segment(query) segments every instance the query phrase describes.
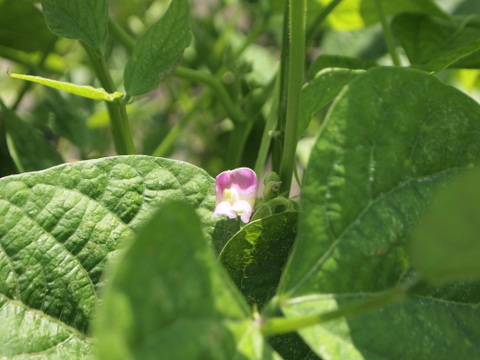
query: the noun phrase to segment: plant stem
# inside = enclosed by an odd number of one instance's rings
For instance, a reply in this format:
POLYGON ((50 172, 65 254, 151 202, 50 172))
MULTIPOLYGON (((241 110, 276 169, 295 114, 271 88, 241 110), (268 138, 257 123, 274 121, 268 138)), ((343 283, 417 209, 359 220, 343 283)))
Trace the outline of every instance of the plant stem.
MULTIPOLYGON (((125 106, 122 102, 118 101, 106 102, 110 118, 112 133, 116 150, 118 154, 135 154, 136 152, 129 124, 125 106)), ((90 59, 96 74, 102 86, 107 92, 112 93, 116 91, 116 88, 106 65, 104 57, 97 54, 93 48, 83 42, 82 44, 85 50, 90 59)))
POLYGON ((401 66, 401 61, 396 49, 395 42, 390 26, 387 21, 383 11, 382 5, 381 4, 381 0, 375 0, 376 9, 382 26, 384 35, 388 50, 392 59, 394 66, 401 66))
POLYGON ((404 286, 399 286, 390 291, 384 293, 371 299, 350 305, 331 312, 296 318, 274 318, 266 319, 260 326, 260 330, 264 336, 271 336, 296 331, 303 328, 321 324, 338 318, 356 315, 388 305, 406 300, 409 297, 408 288, 404 286))
POLYGON ((270 107, 270 111, 267 117, 259 149, 254 168, 255 173, 261 178, 263 174, 269 151, 273 134, 277 127, 278 114, 277 111, 279 107, 279 96, 277 96, 279 92, 279 88, 280 80, 278 75, 275 82, 274 91, 274 95, 272 103, 270 107))
POLYGON ((307 47, 312 43, 315 36, 320 29, 320 27, 326 18, 336 7, 342 0, 332 0, 325 8, 324 7, 320 13, 316 16, 307 32, 306 39, 306 43, 307 47))
POLYGON ((174 75, 189 80, 202 83, 210 87, 224 107, 228 115, 234 123, 238 124, 244 122, 246 120, 243 114, 240 109, 236 106, 225 88, 218 78, 205 72, 197 70, 194 70, 182 67, 176 67, 178 68, 174 71, 174 75))
POLYGON ((109 21, 109 30, 112 35, 122 44, 129 53, 132 53, 134 48, 135 42, 131 36, 114 20, 110 18, 109 21))
POLYGON ((296 160, 297 132, 297 123, 300 113, 300 106, 301 92, 304 78, 305 46, 305 24, 306 0, 289 0, 290 46, 290 51, 288 64, 287 97, 286 117, 284 139, 284 148, 280 166, 280 177, 282 182, 281 191, 286 192, 290 191, 293 172, 296 160))
POLYGON ((280 164, 283 153, 283 135, 285 132, 286 114, 288 93, 287 83, 288 79, 290 47, 289 32, 289 2, 286 0, 284 9, 283 20, 281 54, 280 65, 278 79, 279 77, 278 103, 277 118, 277 131, 281 134, 279 141, 274 142, 272 148, 272 170, 280 174, 280 164))

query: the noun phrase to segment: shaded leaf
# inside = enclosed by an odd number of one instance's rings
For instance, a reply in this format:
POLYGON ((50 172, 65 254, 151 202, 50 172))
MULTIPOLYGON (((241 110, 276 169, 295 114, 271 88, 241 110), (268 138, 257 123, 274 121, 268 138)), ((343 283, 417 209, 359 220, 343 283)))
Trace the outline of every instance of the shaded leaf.
POLYGON ((480 264, 479 260, 480 248, 480 171, 476 169, 463 175, 435 198, 432 206, 419 224, 414 233, 412 245, 412 260, 415 267, 426 279, 435 283, 463 279, 480 279, 480 264))
POLYGON ((20 0, 14 1, 0 1, 0 45, 11 48, 28 52, 43 51, 51 43, 53 36, 45 25, 45 21, 40 11, 34 6, 32 1, 20 0))
MULTIPOLYGON (((370 70, 354 79, 336 101, 312 153, 304 181, 302 207, 297 240, 292 251, 292 256, 282 277, 278 297, 287 316, 320 313, 340 307, 350 301, 356 301, 378 295, 410 277, 411 266, 407 239, 431 198, 434 191, 450 182, 456 173, 480 161, 480 106, 466 95, 425 73, 403 68, 379 68, 370 70)), ((461 296, 463 285, 459 284, 456 291, 431 293, 415 297, 408 303, 384 310, 380 309, 364 315, 302 330, 301 335, 320 356, 334 359, 423 358, 425 343, 443 349, 435 355, 437 359, 480 357, 480 349, 470 341, 446 343, 444 334, 452 332, 452 339, 465 337, 464 329, 472 328, 478 309, 480 287, 474 288, 461 296), (413 322, 423 331, 416 333, 415 341, 401 342, 399 338, 411 339, 413 322)))
POLYGON ((256 305, 260 310, 275 293, 280 277, 296 235, 297 212, 285 212, 266 217, 249 223, 233 236, 220 253, 219 260, 251 306, 256 305))
POLYGON ((161 204, 171 200, 182 200, 194 207, 200 216, 205 234, 209 239, 217 219, 211 217, 214 206, 214 179, 200 169, 182 162, 144 156, 124 156, 62 165, 43 171, 0 178, 0 294, 2 325, 0 332, 0 348, 10 350, 9 356, 23 356, 33 349, 41 356, 47 356, 56 349, 61 353, 63 346, 82 349, 91 347, 87 337, 88 323, 97 305, 102 273, 107 263, 116 256, 121 243, 132 236, 139 226, 146 222, 161 204), (31 334, 28 342, 22 340, 25 334, 31 334))
POLYGON ((478 56, 480 53, 480 17, 466 17, 448 21, 432 18, 426 15, 414 14, 401 14, 396 17, 392 23, 392 27, 397 37, 404 49, 411 63, 414 67, 433 72, 438 72, 448 67, 471 67, 476 68, 480 67, 480 60, 478 56))
POLYGON ((139 41, 135 45, 132 58, 128 61, 124 73, 125 88, 127 93, 131 96, 136 96, 144 94, 156 88, 160 82, 164 80, 176 67, 181 58, 184 50, 188 45, 190 41, 189 8, 188 0, 172 0, 168 10, 158 22, 149 28, 139 41))
POLYGON ((44 169, 64 162, 60 154, 47 142, 45 138, 30 125, 25 122, 14 113, 7 108, 0 99, 0 105, 4 115, 3 117, 6 137, 9 152, 17 168, 21 172, 32 171, 44 169))
POLYGON ((98 315, 95 328, 98 339, 98 355, 100 359, 157 359, 160 354, 167 359, 270 359, 277 358, 261 336, 242 297, 216 260, 211 249, 203 238, 199 220, 190 206, 173 201, 162 208, 142 230, 125 255, 110 273, 103 304, 98 315))
POLYGON ((108 29, 108 8, 105 0, 41 0, 42 7, 46 22, 49 29, 58 36, 82 41, 93 47, 99 51, 101 51, 106 40, 108 29))

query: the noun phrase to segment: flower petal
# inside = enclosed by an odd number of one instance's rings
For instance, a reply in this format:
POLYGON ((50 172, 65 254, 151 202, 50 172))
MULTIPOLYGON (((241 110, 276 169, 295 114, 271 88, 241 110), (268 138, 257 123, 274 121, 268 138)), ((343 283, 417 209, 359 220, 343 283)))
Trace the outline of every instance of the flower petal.
POLYGON ((217 204, 225 200, 224 191, 226 189, 236 189, 240 199, 248 201, 252 207, 255 201, 258 187, 258 180, 254 171, 249 168, 243 167, 229 171, 225 171, 219 174, 216 178, 216 200, 217 204))
POLYGON ((226 215, 231 219, 233 219, 237 217, 237 215, 232 206, 229 202, 224 201, 219 203, 216 207, 214 212, 212 216, 217 217, 217 216, 226 215))
POLYGON ((248 202, 244 200, 239 200, 234 203, 231 208, 237 215, 240 215, 241 219, 244 223, 248 223, 252 214, 253 210, 252 207, 249 202, 248 202))

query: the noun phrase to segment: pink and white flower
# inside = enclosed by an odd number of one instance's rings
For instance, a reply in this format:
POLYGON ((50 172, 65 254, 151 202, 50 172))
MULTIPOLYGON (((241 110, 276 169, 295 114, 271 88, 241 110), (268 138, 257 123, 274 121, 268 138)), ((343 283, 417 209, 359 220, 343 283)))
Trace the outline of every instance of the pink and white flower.
POLYGON ((252 214, 258 187, 258 182, 257 177, 254 171, 246 167, 242 167, 229 171, 225 171, 219 174, 216 178, 216 207, 213 216, 227 215, 229 218, 233 219, 239 216, 244 223, 248 223, 252 214))

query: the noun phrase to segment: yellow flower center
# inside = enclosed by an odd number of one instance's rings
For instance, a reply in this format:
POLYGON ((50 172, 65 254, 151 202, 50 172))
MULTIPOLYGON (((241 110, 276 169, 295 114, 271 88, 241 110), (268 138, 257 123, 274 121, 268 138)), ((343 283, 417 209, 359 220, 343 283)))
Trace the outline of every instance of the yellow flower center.
POLYGON ((223 195, 225 198, 225 200, 232 204, 239 200, 239 196, 237 190, 233 188, 229 188, 231 189, 224 189, 223 191, 223 195))

